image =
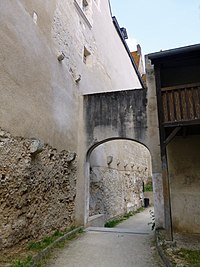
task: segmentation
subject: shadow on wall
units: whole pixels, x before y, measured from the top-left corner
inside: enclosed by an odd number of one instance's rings
[[[90,189],[89,212],[90,216],[101,214],[105,214],[105,221],[131,211],[135,211],[144,205],[144,188],[143,184],[148,184],[152,176],[151,157],[149,150],[143,145],[131,140],[118,139],[109,141],[99,145],[92,151],[89,159],[90,167]]]

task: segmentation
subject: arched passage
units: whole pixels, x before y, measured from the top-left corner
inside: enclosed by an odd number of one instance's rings
[[[152,182],[152,177],[151,156],[147,147],[139,142],[128,138],[110,138],[97,143],[89,148],[87,155],[87,165],[88,170],[87,172],[89,181],[87,183],[89,187],[88,189],[89,195],[87,206],[87,219],[92,217],[97,218],[96,215],[103,214],[105,221],[131,211],[135,211],[144,205],[144,198],[143,185]]]
[[[84,117],[84,122],[79,130],[80,134],[78,149],[79,160],[78,165],[77,187],[76,204],[76,220],[77,224],[82,224],[86,225],[89,213],[89,184],[90,166],[89,157],[93,150],[99,146],[99,145],[109,141],[120,139],[135,141],[145,146],[150,151],[152,158],[152,171],[154,190],[154,207],[156,219],[156,225],[159,227],[164,227],[163,197],[162,173],[160,155],[159,136],[157,130],[158,126],[156,105],[156,94],[145,89],[134,90],[133,90],[85,95],[83,99],[82,105]]]

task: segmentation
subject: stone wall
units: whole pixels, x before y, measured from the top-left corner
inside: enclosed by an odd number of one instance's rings
[[[124,171],[120,171],[115,169],[107,168],[103,168],[97,167],[92,169],[91,173],[90,188],[90,216],[98,214],[105,214],[105,219],[108,220],[109,219],[131,211],[135,211],[139,208],[143,206],[143,174],[138,172]]]
[[[42,144],[39,140],[33,139],[25,139],[21,137],[14,137],[2,130],[0,132],[0,234],[0,249],[6,247],[10,247],[22,241],[27,241],[33,239],[39,239],[57,229],[64,229],[74,223],[74,218],[75,208],[74,204],[76,193],[76,162],[75,160],[76,154],[65,151],[58,152],[57,150],[46,144]]]
[[[94,149],[90,157],[90,216],[98,214],[105,214],[105,219],[107,220],[130,211],[134,211],[143,206],[143,183],[145,184],[151,176],[151,157],[149,151],[142,145],[133,141],[123,140],[114,140],[103,144]]]

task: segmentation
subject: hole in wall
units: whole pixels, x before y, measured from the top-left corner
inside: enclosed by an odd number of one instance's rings
[[[89,62],[89,59],[91,54],[89,50],[84,46],[83,58],[83,62],[86,64],[90,63]]]

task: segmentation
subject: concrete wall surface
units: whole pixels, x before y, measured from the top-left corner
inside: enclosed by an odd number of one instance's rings
[[[123,140],[113,140],[100,145],[92,151],[90,158],[90,215],[105,214],[105,220],[118,216],[130,211],[134,211],[143,206],[144,202],[143,191],[143,183],[147,182],[148,178],[152,176],[151,163],[151,157],[147,148],[140,144],[133,141]]]
[[[199,196],[200,186],[200,163],[199,165],[200,157],[200,135],[194,136],[188,136],[185,138],[177,136],[167,147],[169,167],[170,183],[171,195],[172,217],[173,228],[175,231],[196,234],[200,234],[200,212],[199,208],[200,202]]]

